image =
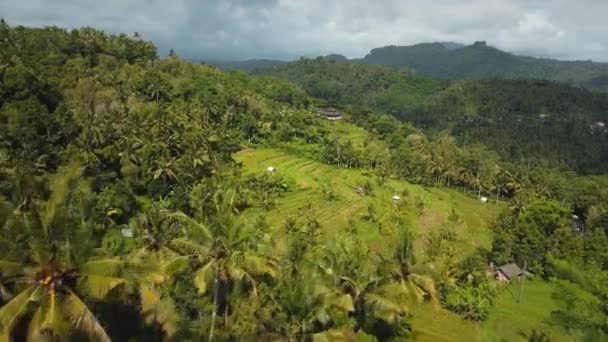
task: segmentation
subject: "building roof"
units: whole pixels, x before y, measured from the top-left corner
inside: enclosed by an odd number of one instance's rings
[[[342,116],[342,114],[341,112],[336,110],[337,109],[329,108],[322,108],[324,109],[319,109],[319,113],[322,115],[330,117],[337,117]]]
[[[497,269],[509,279],[512,279],[523,274],[523,272],[515,263],[511,263],[502,266]]]

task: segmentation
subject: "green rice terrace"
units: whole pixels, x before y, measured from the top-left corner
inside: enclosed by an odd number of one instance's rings
[[[460,257],[466,256],[477,247],[489,248],[491,243],[490,225],[504,203],[481,203],[478,198],[455,190],[420,186],[401,181],[389,180],[382,186],[377,186],[369,196],[356,193],[357,186],[367,181],[375,182],[376,177],[355,169],[341,169],[312,160],[291,155],[279,149],[245,149],[234,157],[242,162],[246,173],[260,174],[272,172],[283,177],[292,189],[276,200],[276,205],[272,210],[258,213],[250,210],[249,215],[264,215],[273,228],[274,235],[280,234],[287,218],[297,217],[304,208],[314,211],[328,240],[345,233],[353,223],[372,251],[384,248],[383,232],[368,222],[368,208],[374,207],[380,226],[390,230],[391,213],[404,209],[411,226],[416,228],[417,238],[416,243],[421,244],[425,235],[440,228],[448,219],[448,215],[453,209],[461,218],[457,231],[456,254]],[[524,286],[522,302],[518,303],[519,283],[501,286],[496,304],[486,322],[475,323],[461,319],[458,315],[430,304],[422,304],[414,317],[414,333],[418,341],[509,341],[526,340],[525,335],[534,329],[543,328],[545,332],[550,332],[551,341],[569,341],[566,337],[545,322],[554,303],[551,297],[552,284],[541,281],[528,281]],[[413,204],[416,198],[424,199],[424,208],[420,215]],[[327,201],[325,193],[329,181],[336,197]],[[354,128],[341,124],[342,128],[335,128],[343,132]],[[277,253],[284,251],[284,246],[278,243]],[[398,196],[398,200],[392,198]]]

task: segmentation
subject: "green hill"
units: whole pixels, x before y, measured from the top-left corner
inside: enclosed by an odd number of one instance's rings
[[[223,70],[238,70],[242,71],[249,72],[259,69],[265,69],[274,67],[282,65],[288,62],[283,61],[264,59],[252,59],[250,60],[237,61],[221,60],[205,60],[200,62],[202,63],[212,65],[217,67]]]
[[[269,69],[257,70],[253,75],[270,75],[297,83],[311,96],[325,100],[331,104],[338,105],[355,105],[366,106],[381,109],[388,113],[396,113],[398,117],[401,112],[415,111],[421,107],[431,95],[435,94],[447,86],[450,82],[415,75],[408,72],[396,72],[392,69],[381,66],[365,65],[321,57],[313,59],[304,59]]]
[[[458,48],[452,46],[448,47],[442,43],[426,43],[409,46],[388,46],[374,49],[363,58],[355,61],[363,63],[389,66],[395,68],[405,68],[421,75],[450,79],[488,79],[492,78],[513,79],[528,78],[558,81],[600,90],[608,90],[608,85],[604,80],[608,74],[608,63],[596,63],[588,61],[564,61],[515,55],[489,46],[484,42],[477,42],[471,45]]]
[[[423,43],[407,46],[400,46],[392,45],[373,49],[365,57],[348,60],[355,63],[385,66],[414,73],[419,75],[442,79],[458,80],[479,79],[532,79],[556,81],[595,90],[608,91],[608,63],[603,63],[588,61],[566,61],[517,55],[489,46],[484,42],[477,42],[470,45],[448,42],[437,42],[433,43]],[[249,72],[260,69],[270,69],[284,65],[287,61],[250,59],[243,61],[206,61],[210,64],[225,69],[235,69]],[[323,57],[339,61],[348,61],[344,56],[335,54]]]

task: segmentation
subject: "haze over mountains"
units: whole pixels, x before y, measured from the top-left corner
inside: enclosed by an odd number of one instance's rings
[[[467,46],[457,43],[448,42],[446,43],[437,42],[433,43],[424,43],[408,46],[387,46],[373,49],[363,58],[350,59],[351,62],[381,65],[405,70],[426,76],[448,79],[478,79],[493,78],[516,79],[527,78],[551,80],[568,83],[598,90],[608,90],[608,63],[601,63],[589,61],[566,61],[517,55],[489,46],[484,42],[478,42]],[[236,69],[246,71],[257,69],[269,68],[286,63],[286,61],[262,59],[254,59],[242,61],[208,61],[208,63],[224,69]],[[335,60],[348,60],[342,55],[330,55],[324,57]]]

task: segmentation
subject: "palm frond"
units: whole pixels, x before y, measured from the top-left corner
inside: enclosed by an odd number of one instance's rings
[[[246,282],[252,286],[252,294],[257,297],[257,291],[256,282],[252,275],[247,272],[244,268],[240,267],[233,263],[227,267],[227,271],[230,275],[230,277],[238,282]]]
[[[341,309],[347,312],[351,312],[354,311],[354,304],[352,296],[349,294],[344,294],[337,291],[329,287],[319,284],[315,284],[312,290],[312,295],[317,298],[323,307],[333,307]]]
[[[104,276],[98,275],[88,275],[80,279],[79,287],[87,294],[96,299],[101,299],[105,298],[108,293],[114,289],[119,286],[127,283],[127,279],[119,277]]]
[[[251,274],[256,276],[267,275],[273,278],[277,278],[277,264],[273,260],[269,258],[263,257],[249,253],[243,253],[243,267]]]
[[[371,311],[375,317],[379,318],[387,322],[391,323],[395,322],[398,316],[406,312],[406,308],[405,308],[398,303],[384,295],[380,293],[376,293],[372,292],[366,296],[366,304],[370,307]]]
[[[62,313],[61,306],[59,302],[58,295],[55,291],[47,296],[48,300],[47,300],[45,313],[44,318],[40,327],[40,332],[59,337],[61,339],[65,339],[69,331],[69,325]]]
[[[418,305],[424,301],[426,293],[414,283],[413,283],[410,278],[400,281],[401,290],[400,294],[404,301],[410,306],[414,306]]]
[[[28,329],[28,334],[27,341],[43,341],[43,336],[42,327],[44,320],[44,314],[45,316],[44,308],[38,307],[35,311],[29,324]]]
[[[87,275],[91,274],[93,275],[116,276],[120,274],[123,270],[129,267],[132,262],[128,260],[121,258],[114,258],[107,258],[92,260],[85,263],[79,268],[80,273]]]
[[[147,323],[151,324],[154,323],[158,323],[169,339],[177,332],[177,321],[179,320],[179,316],[176,310],[175,305],[171,299],[167,297],[161,299],[156,292],[153,296],[154,300],[146,299],[146,305],[142,305],[142,313]],[[150,292],[145,296],[151,296]],[[142,304],[144,301],[142,298]],[[147,289],[149,290],[154,291],[151,289]]]
[[[328,298],[327,304],[331,305],[332,306],[343,310],[347,312],[352,312],[355,310],[353,301],[352,297],[348,294],[334,294]]]
[[[155,316],[156,321],[160,324],[162,329],[166,335],[169,339],[174,336],[177,330],[177,323],[179,319],[179,316],[176,310],[175,305],[170,298],[163,298],[159,303],[157,307],[157,312]]]
[[[141,306],[141,310],[144,314],[151,311],[155,310],[156,306],[161,300],[160,295],[156,289],[151,286],[141,284],[139,290],[140,294]]]
[[[210,249],[210,246],[203,245],[199,244],[188,238],[177,238],[169,241],[169,245],[173,248],[185,254],[198,255],[207,255]]]
[[[40,286],[33,286],[28,288],[15,297],[1,308],[0,309],[0,331],[4,334],[8,335],[22,317],[32,310],[34,305],[39,303],[39,292],[41,288]]]
[[[431,278],[417,274],[411,274],[410,276],[411,282],[424,292],[424,297],[432,302],[432,303],[437,304],[438,302],[438,291],[436,290],[434,281]]]
[[[205,294],[208,290],[214,278],[215,274],[215,267],[216,263],[214,259],[197,270],[194,276],[194,284],[197,289],[199,294],[201,295]]]
[[[20,264],[20,263],[9,261],[4,260],[0,260],[0,272],[3,276],[8,277],[19,275],[24,273],[23,265]]]
[[[188,267],[188,263],[191,257],[188,256],[176,256],[165,261],[162,265],[162,269],[165,275],[170,276],[174,275],[184,270]]]
[[[41,220],[43,230],[46,236],[49,234],[48,229],[56,218],[58,211],[60,211],[74,187],[74,183],[81,177],[81,167],[77,164],[73,163],[64,168],[61,173],[60,171],[52,177],[50,187],[53,190],[49,199],[44,204],[44,212],[42,213]]]
[[[143,248],[132,254],[127,270],[128,276],[138,282],[149,284],[160,284],[165,282],[170,278],[171,274],[166,274],[166,268],[171,267],[172,260],[176,258],[181,258],[181,256],[164,248],[157,251],[150,251],[145,248]]]
[[[158,290],[153,287],[145,285],[140,285],[141,310],[142,314],[148,323],[156,323],[160,324],[167,337],[172,337],[175,333],[177,329],[177,323],[179,316],[176,310],[175,305],[171,299],[167,297],[162,297]]]
[[[66,317],[72,324],[75,327],[89,336],[93,340],[103,342],[111,342],[111,340],[93,313],[88,308],[84,302],[76,295],[71,291],[69,290],[62,304],[62,310]]]
[[[171,222],[177,222],[182,223],[187,225],[189,229],[188,235],[193,235],[202,239],[203,240],[213,240],[213,235],[207,226],[198,221],[194,219],[182,212],[172,212],[167,215],[167,219]]]

